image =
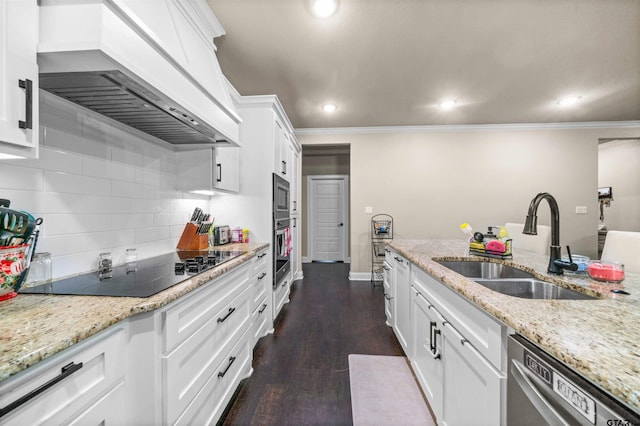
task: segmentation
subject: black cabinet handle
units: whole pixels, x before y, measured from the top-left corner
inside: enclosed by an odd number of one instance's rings
[[[287,173],[287,162],[283,160],[282,163],[283,168],[282,169],[282,173],[285,174]]]
[[[218,373],[218,377],[220,378],[224,377],[227,372],[233,363],[235,361],[236,357],[230,357],[229,360],[229,362],[226,368],[222,371]]]
[[[217,182],[221,182],[222,180],[222,171],[221,173],[222,168],[222,164],[220,163],[218,163],[216,164],[217,168],[217,176],[216,180]]]
[[[42,385],[19,399],[0,409],[0,418],[32,399],[38,395],[56,384],[65,378],[71,375],[83,367],[83,363],[77,363],[71,362],[61,368],[61,373],[57,376]]]
[[[224,317],[220,318],[217,319],[217,322],[220,323],[224,322],[236,309],[237,308],[229,308],[228,312]]]
[[[297,218],[294,217],[293,220],[293,226],[294,228],[297,227]]]
[[[286,286],[288,283],[288,281],[284,281],[282,285],[282,287]]]
[[[25,89],[25,93],[26,97],[25,102],[25,121],[19,120],[19,128],[24,129],[32,129],[33,119],[33,103],[32,99],[33,93],[32,80],[28,79],[22,80],[20,78],[18,83],[19,87]]]
[[[258,314],[262,314],[265,310],[267,308],[267,304],[263,304],[262,310],[261,308],[258,312],[260,313]]]
[[[266,272],[263,272],[259,277],[258,275],[258,280],[261,280],[262,279],[267,275]]]
[[[257,256],[258,260],[259,259],[263,257],[266,256],[267,253],[265,253],[267,252],[263,253]]]

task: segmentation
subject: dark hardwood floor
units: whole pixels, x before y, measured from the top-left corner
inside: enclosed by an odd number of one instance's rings
[[[276,321],[274,334],[261,338],[254,351],[253,374],[241,384],[219,424],[228,425],[351,425],[352,421],[348,363],[348,354],[404,355],[391,329],[385,323],[383,290],[380,286],[374,287],[368,282],[348,281],[349,264],[312,263],[303,265],[304,279],[293,284],[289,303],[285,305]]]

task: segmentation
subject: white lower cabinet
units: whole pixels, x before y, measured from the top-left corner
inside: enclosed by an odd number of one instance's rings
[[[123,415],[124,408],[125,356],[126,322],[112,327],[26,370],[14,377],[0,383],[0,408],[6,409],[13,404],[18,406],[0,418],[0,424],[15,425],[68,424],[96,425],[103,424],[122,424],[126,419]],[[51,384],[47,389],[29,399],[38,388]],[[23,403],[18,404],[22,398]]]
[[[253,262],[252,293],[252,302],[251,306],[252,312],[252,337],[253,345],[255,345],[259,339],[267,334],[272,328],[271,300],[270,299],[272,286],[269,271],[269,251],[266,249],[258,253]]]
[[[386,322],[388,326],[393,327],[394,322],[393,313],[393,305],[392,276],[393,273],[392,268],[386,257],[383,266],[383,287],[385,302],[385,308]]]
[[[284,305],[289,302],[290,287],[291,281],[291,272],[289,272],[273,290],[273,310],[274,308],[273,317],[274,322],[281,310]]]
[[[410,264],[408,260],[393,251],[390,253],[394,263],[393,269],[395,286],[395,294],[393,299],[395,322],[395,330],[397,338],[406,354],[410,354],[412,345],[410,340],[412,323],[411,318],[412,305],[411,300],[411,287]]]
[[[127,369],[132,378],[128,383],[128,424],[215,424],[230,400],[241,379],[248,377],[251,373],[252,349],[254,345],[252,315],[255,293],[255,284],[252,280],[255,270],[255,264],[253,259],[214,279],[161,309],[130,318],[129,361]]]
[[[414,265],[411,265],[412,330],[411,335],[413,352],[406,352],[418,381],[434,413],[438,424],[449,425],[504,425],[506,421],[506,345],[507,327],[479,309]]]

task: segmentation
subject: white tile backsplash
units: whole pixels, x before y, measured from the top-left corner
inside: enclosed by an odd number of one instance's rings
[[[48,251],[52,253],[54,279],[96,270],[98,253],[107,251],[113,254],[114,262],[120,263],[126,248],[136,248],[140,259],[174,251],[185,224],[196,206],[209,211],[209,197],[176,191],[176,178],[175,153],[172,147],[142,135],[136,131],[128,131],[121,126],[54,96],[41,93],[41,138],[40,159],[34,160],[0,161],[0,198],[10,198],[12,208],[27,211],[44,220],[40,230],[37,251]]]

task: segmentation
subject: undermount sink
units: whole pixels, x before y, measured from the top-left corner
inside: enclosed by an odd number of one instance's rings
[[[592,300],[596,298],[537,279],[530,273],[508,265],[498,263],[477,261],[436,261],[441,265],[458,273],[493,291],[510,296],[529,299],[579,300]]]
[[[534,276],[527,272],[511,266],[498,263],[469,261],[438,261],[438,263],[466,277],[471,278],[496,279],[507,278],[534,278]]]
[[[554,284],[531,278],[527,279],[476,279],[475,282],[491,290],[507,295],[521,298],[532,299],[577,300],[593,300],[595,298]]]

